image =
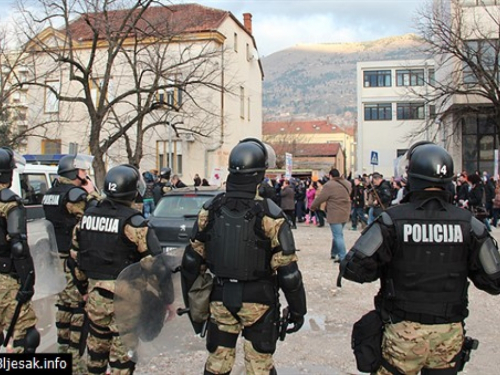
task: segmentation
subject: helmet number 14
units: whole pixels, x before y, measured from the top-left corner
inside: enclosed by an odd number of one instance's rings
[[[446,165],[443,165],[437,164],[436,171],[438,175],[446,175],[447,173],[447,169]]]

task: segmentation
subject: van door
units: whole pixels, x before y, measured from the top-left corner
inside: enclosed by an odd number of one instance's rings
[[[31,220],[45,217],[42,202],[43,197],[46,191],[51,187],[51,183],[48,178],[47,174],[43,173],[36,173],[26,172],[19,175],[20,179],[20,194],[27,211],[27,219]]]

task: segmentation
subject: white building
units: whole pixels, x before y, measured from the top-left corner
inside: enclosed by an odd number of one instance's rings
[[[433,61],[427,60],[390,61],[361,62],[357,64],[358,131],[357,148],[357,174],[367,174],[377,171],[383,174],[385,178],[393,177],[395,161],[398,157],[404,154],[411,144],[419,140],[432,139],[435,135],[433,129],[421,130],[433,114],[434,108],[426,104],[425,99],[431,89],[427,83],[434,79],[434,66]],[[377,156],[376,160],[372,160],[372,156]],[[377,162],[378,166],[371,163]]]
[[[178,4],[165,7],[150,8],[143,16],[147,26],[161,21],[169,27],[182,27],[182,22],[186,23],[183,33],[165,42],[165,50],[153,46],[150,50],[143,47],[150,41],[145,39],[134,56],[160,52],[168,56],[169,66],[176,66],[176,61],[183,61],[183,68],[169,76],[173,84],[180,82],[178,86],[156,94],[158,101],[179,104],[180,109],[165,116],[164,125],[145,133],[143,149],[144,153],[140,166],[142,170],[159,169],[170,164],[174,173],[179,174],[186,184],[191,184],[194,174],[210,179],[214,170],[220,169],[222,180],[227,169],[227,161],[230,150],[244,137],[261,137],[262,119],[262,87],[263,73],[252,31],[252,16],[246,13],[242,23],[230,12],[194,4]],[[80,102],[59,101],[51,91],[50,87],[67,97],[81,97],[82,87],[78,82],[69,79],[70,70],[66,67],[49,73],[55,64],[38,52],[33,59],[40,86],[30,86],[26,100],[29,111],[37,122],[51,122],[55,125],[45,127],[28,139],[27,154],[47,154],[70,153],[77,143],[79,152],[88,153],[90,120],[87,108]],[[40,34],[33,49],[36,53],[40,45],[51,46],[55,40],[64,41],[58,45],[68,46],[68,34],[73,38],[74,51],[85,67],[89,58],[93,39],[84,20],[77,19],[69,25],[70,31],[50,28]],[[132,70],[124,58],[118,57],[112,69],[107,101],[117,98],[128,88],[134,85]],[[92,71],[91,97],[93,102],[99,102],[100,79],[106,72],[107,41],[102,41],[97,50],[97,62]],[[108,167],[127,162],[126,141],[122,136],[104,156]],[[129,98],[114,108],[124,121],[134,116],[135,104]],[[183,91],[182,85],[194,71],[205,78],[204,84],[190,86],[189,90]],[[110,130],[116,131],[117,124],[106,120],[101,135]],[[205,66],[193,57],[202,52],[207,54]],[[193,62],[191,72],[186,67],[191,58]],[[155,121],[154,113],[146,119],[150,123]],[[169,124],[177,124],[178,132],[173,131]],[[131,50],[136,47],[132,42],[125,47]],[[214,90],[213,86],[224,87],[224,90]],[[156,117],[160,117],[163,109],[159,108]],[[203,136],[196,132],[201,129],[205,129]],[[145,77],[150,67],[145,66]]]

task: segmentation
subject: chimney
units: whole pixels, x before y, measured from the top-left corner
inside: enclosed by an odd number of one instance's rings
[[[243,14],[244,20],[244,26],[247,31],[251,34],[252,34],[252,14],[250,13],[245,13]]]

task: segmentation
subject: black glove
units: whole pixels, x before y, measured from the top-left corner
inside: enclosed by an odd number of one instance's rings
[[[288,327],[286,331],[288,335],[289,334],[296,332],[303,326],[304,322],[304,316],[291,312],[290,315],[288,322],[289,325],[293,325],[293,327],[289,328]]]
[[[34,291],[32,290],[23,290],[23,288],[20,289],[22,290],[19,290],[16,296],[16,300],[22,304],[26,303],[30,301],[34,294]]]

